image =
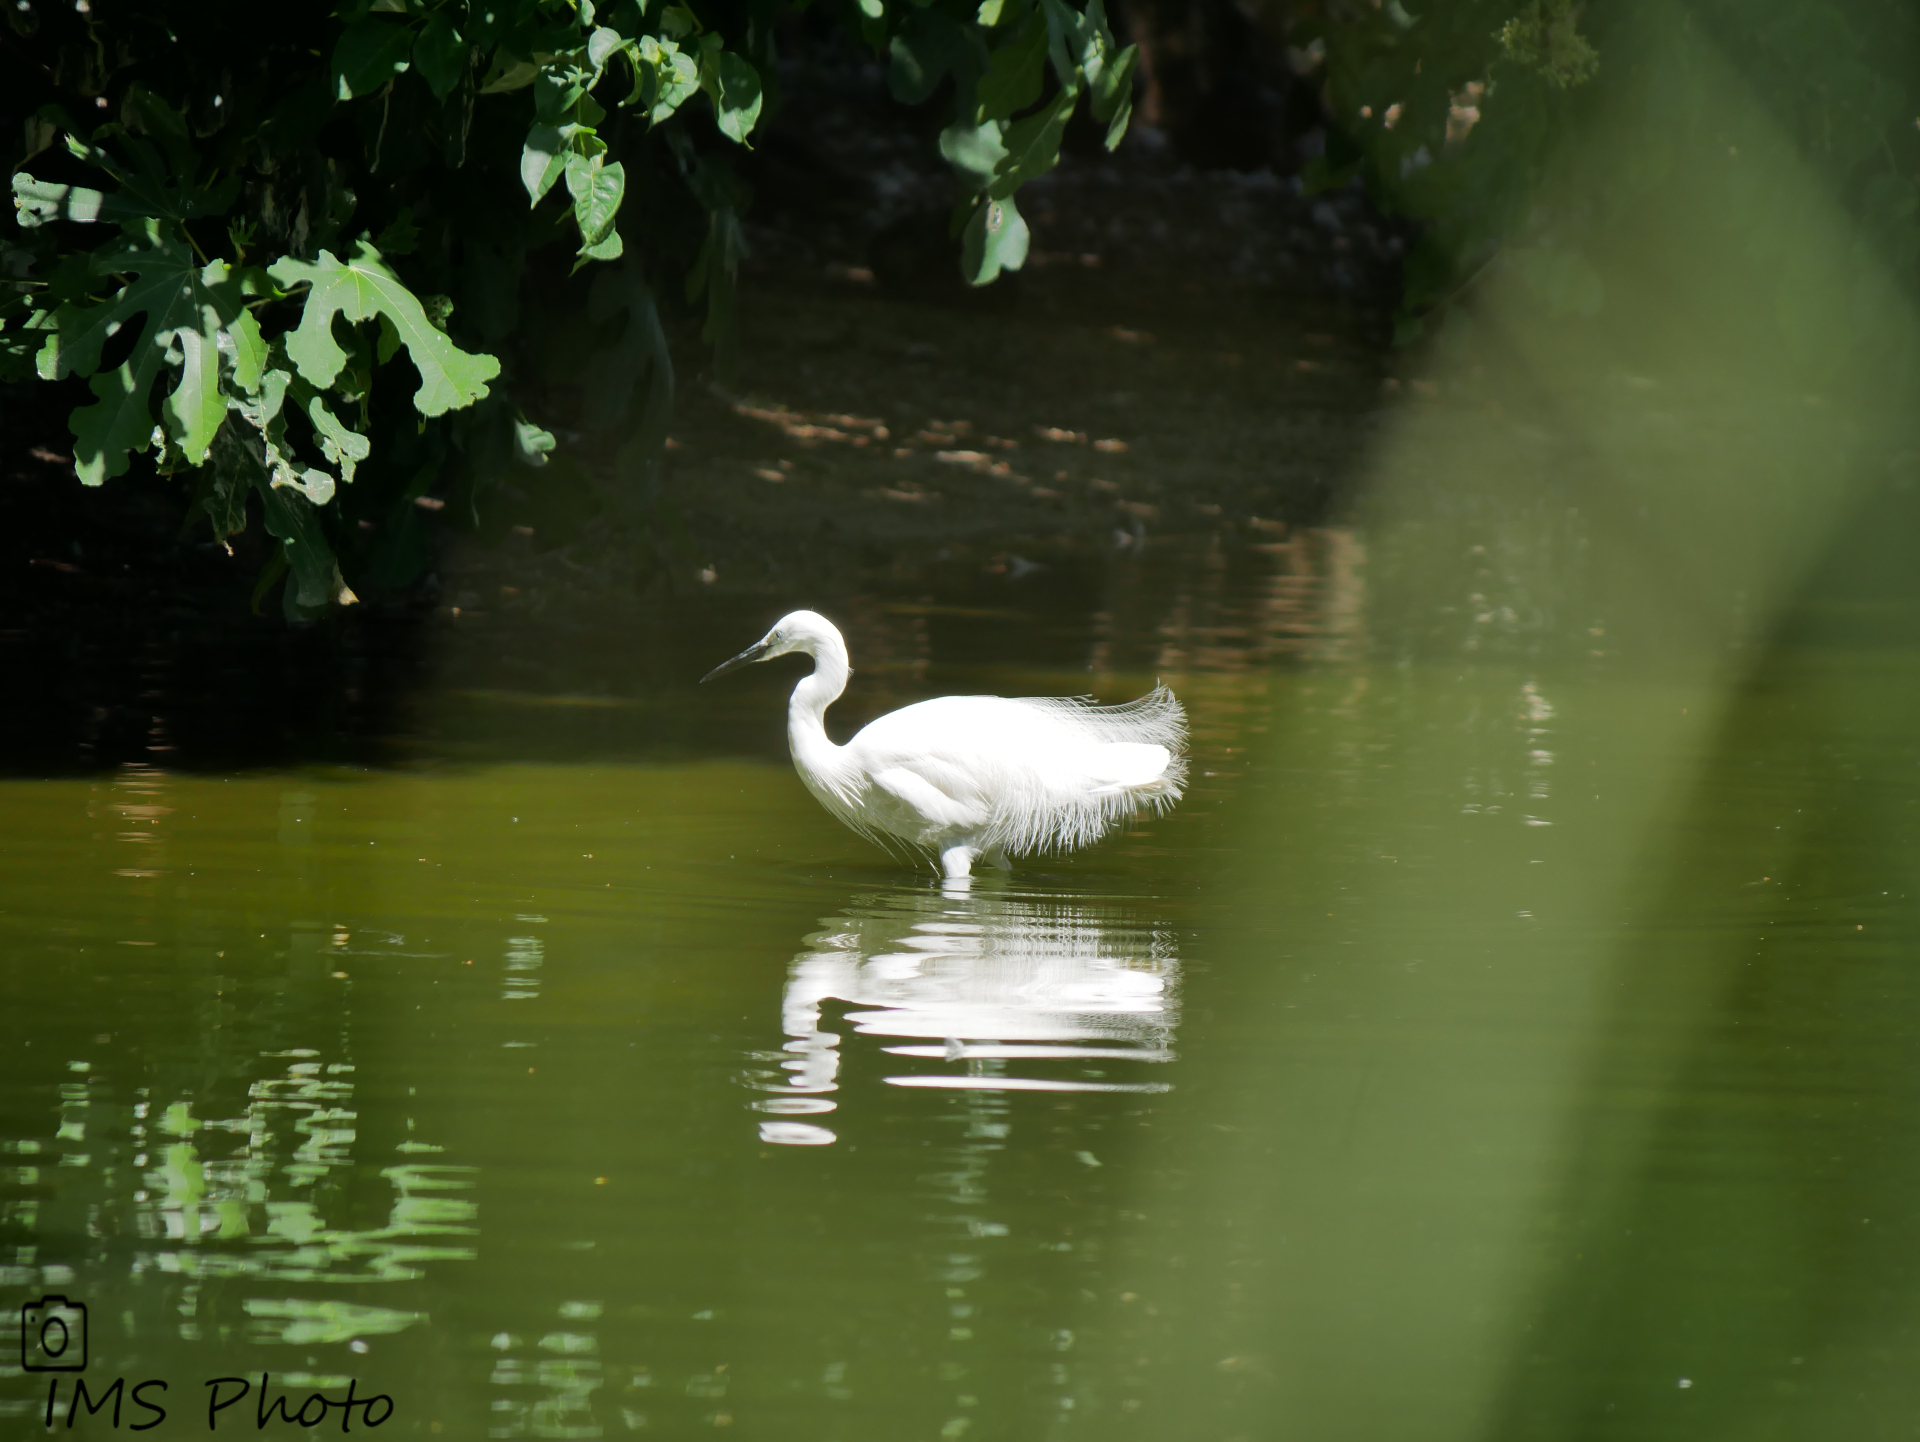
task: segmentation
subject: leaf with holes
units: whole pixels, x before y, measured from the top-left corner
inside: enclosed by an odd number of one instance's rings
[[[501,364],[493,355],[465,353],[429,320],[418,298],[386,267],[374,247],[359,241],[352,261],[343,263],[324,249],[313,263],[286,256],[267,269],[272,278],[288,289],[303,283],[310,285],[300,325],[287,337],[287,352],[303,379],[317,387],[331,387],[350,357],[332,335],[335,314],[353,323],[386,314],[422,379],[413,401],[420,414],[433,417],[469,405],[488,395],[488,382],[498,376]]]
[[[979,286],[989,283],[1004,270],[1017,270],[1023,265],[1028,253],[1030,238],[1029,230],[1012,197],[983,199],[970,218],[963,233],[963,272],[970,285]]]
[[[282,603],[290,620],[320,613],[331,603],[352,604],[357,598],[345,585],[315,509],[299,486],[261,484],[257,474],[254,481],[261,498],[268,533],[280,540],[293,578]]]
[[[269,483],[289,483],[298,475],[293,458],[286,446],[284,404],[289,388],[297,378],[282,366],[285,358],[276,346],[274,356],[281,364],[272,365],[263,374],[259,384],[243,396],[228,396],[229,408],[249,425],[259,440]]]
[[[300,405],[308,417],[325,459],[337,467],[341,484],[352,484],[357,465],[368,458],[372,447],[368,438],[353,430],[333,415],[326,397],[301,380],[296,379],[289,389],[288,395]],[[324,503],[325,497],[315,495],[310,485],[306,491],[316,504]],[[327,495],[331,496],[332,480],[329,476],[326,487]],[[305,474],[310,482],[317,472],[309,471]]]

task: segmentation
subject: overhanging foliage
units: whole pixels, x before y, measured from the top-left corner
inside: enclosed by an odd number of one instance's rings
[[[9,8],[18,93],[31,94],[32,112],[10,158],[19,231],[6,246],[7,297],[0,304],[0,367],[8,380],[86,378],[94,398],[71,413],[76,472],[90,486],[124,474],[146,455],[161,473],[192,476],[197,510],[222,542],[247,527],[250,497],[280,545],[255,597],[290,572],[282,603],[291,618],[355,598],[351,585],[404,585],[425,557],[415,500],[439,490],[478,522],[505,477],[589,489],[602,510],[630,514],[650,483],[672,399],[673,377],[656,297],[680,291],[706,307],[706,339],[729,348],[746,189],[730,163],[778,103],[775,40],[783,6],[768,0],[692,5],[655,0],[356,0],[329,13],[289,6],[234,14],[150,0],[101,13],[29,4]],[[1098,0],[1081,12],[1058,0],[847,0],[840,20],[886,59],[895,96],[922,103],[949,79],[954,115],[940,142],[962,183],[954,225],[966,278],[979,285],[1023,263],[1028,239],[1014,193],[1057,162],[1063,125],[1083,99],[1116,145],[1129,118],[1134,52],[1117,46]],[[611,477],[590,482],[547,427],[517,404],[535,372],[569,392],[582,423],[613,435]],[[520,292],[597,263],[607,268],[579,305],[577,344],[542,346]]]

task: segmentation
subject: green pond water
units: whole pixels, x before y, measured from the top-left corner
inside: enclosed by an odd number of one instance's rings
[[[1492,559],[1502,521],[1308,533],[1239,555],[1226,589],[1205,548],[1150,576],[1116,571],[1106,611],[906,610],[914,625],[857,627],[851,711],[949,689],[1124,695],[1165,674],[1194,715],[1194,785],[1167,817],[964,891],[893,863],[840,829],[805,794],[778,752],[787,672],[756,671],[732,691],[668,676],[626,708],[455,687],[422,703],[461,737],[461,757],[391,771],[171,774],[0,783],[0,1277],[9,1303],[55,1295],[86,1306],[90,1397],[122,1377],[168,1413],[154,1434],[257,1431],[261,1373],[289,1412],[315,1392],[391,1399],[380,1434],[892,1439],[1909,1436],[1920,1413],[1920,977],[1914,963],[1920,649],[1894,559],[1865,565],[1858,545],[1816,570],[1759,640],[1729,643],[1707,664],[1632,589],[1568,588],[1552,530],[1528,542],[1535,569]],[[0,1432],[65,1431],[74,1378],[0,1360]],[[710,617],[686,648],[722,657],[743,623]],[[649,715],[681,713],[650,760]]]

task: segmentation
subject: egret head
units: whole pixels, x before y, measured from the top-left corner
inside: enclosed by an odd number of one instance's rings
[[[817,656],[822,649],[838,648],[844,653],[844,642],[837,628],[823,616],[808,610],[800,610],[786,615],[758,642],[719,666],[702,678],[703,683],[749,664],[797,651]]]

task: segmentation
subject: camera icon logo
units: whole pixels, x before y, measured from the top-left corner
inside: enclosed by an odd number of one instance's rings
[[[22,1365],[28,1372],[78,1372],[86,1369],[88,1353],[87,1310],[85,1305],[57,1295],[45,1295],[37,1301],[25,1303],[21,1309],[21,1343]]]

